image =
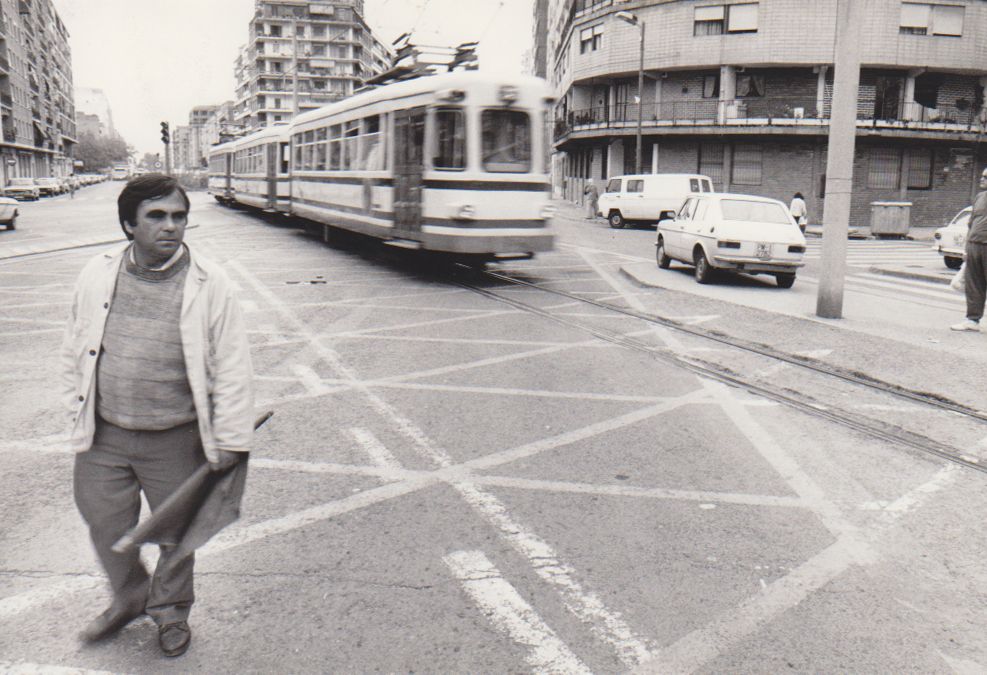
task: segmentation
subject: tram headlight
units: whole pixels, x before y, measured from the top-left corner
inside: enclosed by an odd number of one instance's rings
[[[548,220],[553,218],[556,214],[557,210],[556,205],[548,204],[543,206],[540,212],[540,218],[544,220]]]
[[[464,204],[458,206],[456,213],[456,218],[462,220],[471,220],[475,218],[476,214],[476,208],[472,205]]]

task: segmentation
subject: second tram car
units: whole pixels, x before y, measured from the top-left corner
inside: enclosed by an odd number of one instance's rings
[[[235,202],[300,216],[328,236],[331,227],[354,231],[400,246],[491,259],[520,258],[551,250],[554,238],[549,228],[554,209],[551,205],[546,132],[551,99],[545,81],[532,77],[503,78],[476,71],[461,71],[423,77],[385,85],[299,116],[290,125],[270,127],[233,142],[233,158],[228,172]],[[223,145],[214,147],[211,158],[229,150]]]
[[[233,203],[232,168],[232,161],[234,145],[233,140],[212,147],[209,152],[208,165],[208,193],[214,197],[219,203],[228,205]]]

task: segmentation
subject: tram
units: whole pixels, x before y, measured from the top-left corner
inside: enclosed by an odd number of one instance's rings
[[[208,162],[207,191],[220,203],[226,205],[233,204],[233,195],[231,166],[234,142],[230,141],[212,147],[209,153]]]
[[[290,124],[271,127],[212,149],[209,164],[222,168],[222,156],[232,154],[224,177],[231,188],[230,199],[240,204],[301,217],[328,241],[332,227],[353,231],[402,247],[497,259],[522,258],[552,249],[550,190],[546,134],[551,100],[545,81],[532,77],[499,77],[477,71],[454,71],[387,84],[298,116]]]

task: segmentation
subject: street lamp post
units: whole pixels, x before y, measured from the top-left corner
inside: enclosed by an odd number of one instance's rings
[[[616,18],[638,27],[640,32],[639,59],[638,78],[636,148],[635,173],[642,174],[642,134],[644,59],[645,33],[645,24],[636,14],[622,11],[615,14]]]

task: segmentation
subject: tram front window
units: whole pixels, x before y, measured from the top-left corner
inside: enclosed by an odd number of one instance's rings
[[[531,170],[531,128],[528,114],[521,111],[499,110],[484,110],[481,116],[482,138],[482,160],[484,171],[495,172],[525,173]]]

